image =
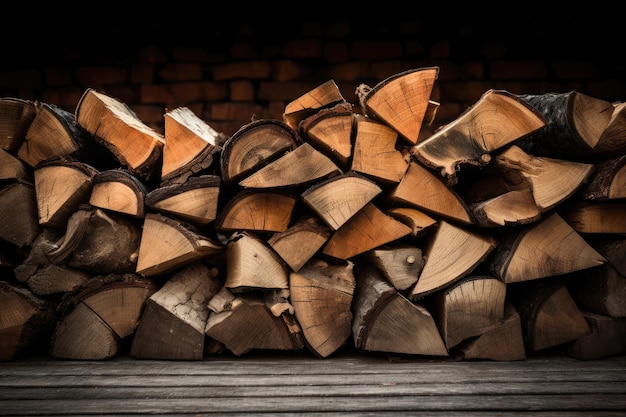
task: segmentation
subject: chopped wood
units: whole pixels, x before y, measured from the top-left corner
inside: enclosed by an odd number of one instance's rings
[[[351,309],[355,285],[355,278],[353,274],[353,263],[335,264],[315,259],[309,262],[297,272],[291,272],[289,276],[289,292],[296,319],[301,326],[306,346],[316,357],[325,358],[331,355],[344,345],[351,335],[352,317]]]
[[[208,302],[223,287],[216,271],[199,261],[180,268],[163,286],[149,296],[145,303],[145,310],[142,314],[135,333],[130,350],[130,354],[138,358],[176,360],[199,360],[203,358],[205,337],[204,332],[209,313]]]
[[[87,88],[78,102],[75,112],[75,120],[78,126],[92,135],[94,139],[105,147],[120,164],[143,181],[150,182],[159,178],[164,142],[163,136],[145,124],[129,106],[116,98],[91,88]]]
[[[569,292],[581,309],[606,316],[615,318],[626,317],[626,277],[609,263],[592,268],[586,270],[569,278],[567,283]]]
[[[309,261],[328,240],[332,232],[327,226],[318,221],[315,216],[299,218],[293,225],[283,232],[274,233],[267,241],[268,245],[288,264],[292,271],[297,272]]]
[[[218,210],[218,203],[221,187],[221,178],[216,175],[200,175],[200,176],[188,178],[184,183],[177,184],[163,185],[148,192],[145,196],[145,205],[151,209],[162,214],[175,217],[199,227],[204,227],[216,219]]]
[[[166,274],[196,261],[220,255],[225,251],[225,245],[199,233],[197,229],[191,225],[157,213],[148,213],[145,217],[138,254],[136,272],[145,276],[152,276]]]
[[[333,107],[321,110],[300,122],[298,132],[310,143],[334,161],[341,169],[346,170],[349,168],[352,157],[353,149],[353,135],[354,115],[353,105],[347,102],[338,104]]]
[[[261,233],[284,232],[288,228],[291,221],[296,199],[294,195],[282,193],[275,190],[267,190],[245,189],[240,191],[232,197],[217,215],[215,222],[215,229],[222,234],[227,234],[241,230]]]
[[[33,241],[42,231],[42,226],[39,221],[39,215],[35,188],[32,183],[27,183],[22,181],[18,181],[0,188],[0,237],[4,241],[9,243],[17,248],[21,248],[30,245]]]
[[[41,162],[34,170],[34,175],[39,223],[44,226],[64,230],[71,215],[83,204],[88,203],[92,190],[93,180],[98,171],[90,165],[70,159],[62,158],[54,158]]]
[[[393,207],[386,210],[385,213],[400,221],[408,226],[412,229],[411,236],[414,237],[419,237],[426,234],[437,224],[437,220],[417,209],[410,207]]]
[[[427,167],[434,170],[440,170],[440,174],[448,184],[453,185],[457,183],[457,172],[465,165],[485,166],[491,161],[491,152],[498,150],[527,135],[539,129],[545,125],[544,119],[530,106],[504,90],[487,90],[478,101],[458,118],[433,134],[433,135],[410,148],[411,154]]]
[[[506,283],[512,283],[532,280],[565,274],[601,265],[607,260],[594,250],[558,213],[554,212],[540,221],[517,230],[499,239],[497,246],[486,265],[489,270]]]
[[[603,233],[608,234],[613,234],[626,233],[626,206],[626,201],[622,200],[605,200],[601,201],[579,201],[563,207],[560,213],[564,220],[577,232],[587,234]]]
[[[411,161],[403,178],[391,191],[387,197],[397,206],[408,206],[422,210],[435,217],[444,218],[467,225],[474,223],[467,205],[456,191],[428,169],[417,162]]]
[[[377,268],[389,282],[399,291],[404,291],[415,284],[424,266],[426,259],[422,251],[419,247],[407,244],[400,243],[396,244],[384,245],[378,248],[366,252],[363,256],[369,264]]]
[[[622,199],[626,199],[626,154],[621,156],[603,161],[594,165],[595,169],[588,180],[582,187],[580,194],[581,198],[587,200],[598,201]]]
[[[295,130],[283,122],[270,119],[258,119],[243,126],[224,142],[220,155],[220,175],[226,185],[236,184],[240,180],[272,161],[278,158],[288,151],[294,150],[302,143]]]
[[[354,297],[354,316],[352,332],[355,346],[359,350],[368,351],[387,352],[433,356],[448,356],[448,352],[433,318],[427,308],[418,302],[411,302],[386,281],[383,275],[375,267],[365,264],[360,264],[355,272],[357,284]]]
[[[295,131],[298,131],[299,123],[308,117],[326,108],[342,103],[346,102],[334,80],[331,79],[318,86],[287,104],[282,117],[284,122]]]
[[[452,349],[460,343],[472,337],[481,335],[489,328],[501,322],[504,318],[506,290],[506,284],[494,277],[482,275],[473,275],[465,278],[437,293],[434,297],[436,308],[432,311],[448,350]]]
[[[411,233],[411,229],[404,224],[387,215],[373,203],[368,203],[365,207],[353,216],[339,229],[335,231],[322,250],[322,254],[341,260],[347,260],[375,248],[392,242],[397,241]]]
[[[491,235],[484,235],[446,221],[440,221],[435,232],[428,236],[425,251],[426,261],[415,285],[411,290],[409,298],[414,301],[449,286],[472,272],[496,247],[496,240]]]
[[[356,92],[363,111],[370,117],[382,121],[394,129],[411,144],[417,143],[422,125],[431,101],[431,95],[434,85],[439,73],[439,67],[425,67],[405,71],[394,75],[378,83],[372,88],[364,84],[358,86]]]
[[[209,305],[210,313],[205,330],[207,336],[220,342],[237,357],[253,350],[300,350],[304,348],[303,336],[298,322],[290,309],[283,309],[273,312],[271,308],[274,304],[274,298],[268,300],[261,294],[257,292],[248,292],[235,295],[226,288],[222,288],[219,293],[210,300]]]
[[[166,112],[164,116],[165,144],[163,150],[163,158],[161,172],[161,179],[162,185],[176,183],[183,183],[191,176],[212,168],[223,144],[228,138],[225,134],[218,132],[196,115],[187,107],[180,107]]]
[[[590,328],[590,333],[575,340],[565,345],[563,350],[563,354],[582,360],[596,360],[611,356],[622,354],[626,352],[626,317],[618,318],[608,317],[584,311],[582,313]]]
[[[89,199],[89,203],[93,206],[112,211],[126,214],[138,218],[144,218],[146,213],[145,206],[145,198],[149,188],[137,177],[126,170],[122,169],[112,169],[98,172],[94,176],[92,180],[92,187]]]
[[[32,169],[29,169],[28,165],[20,159],[9,152],[0,148],[0,181],[25,181],[32,182],[32,175],[33,177]]]
[[[292,151],[288,151],[282,156],[259,169],[239,182],[240,186],[246,188],[257,188],[301,187],[306,186],[318,181],[341,174],[342,172],[336,164],[328,157],[316,149],[308,143],[304,143]]]
[[[284,262],[260,237],[253,233],[244,231],[234,233],[229,238],[226,250],[226,258],[227,262],[226,279],[224,286],[234,293],[252,289],[287,289],[289,272]]]
[[[358,212],[382,192],[382,188],[372,180],[354,172],[349,172],[319,182],[305,190],[301,195],[302,201],[334,231],[340,228]]]
[[[18,152],[24,141],[29,127],[37,114],[39,103],[34,101],[10,97],[2,97],[0,100],[0,148],[10,153],[15,154]]]

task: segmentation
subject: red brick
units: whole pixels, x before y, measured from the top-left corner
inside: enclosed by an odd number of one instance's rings
[[[176,62],[164,66],[159,72],[160,77],[167,81],[192,81],[201,80],[203,77],[203,70],[201,65],[196,63],[184,63]]]
[[[115,66],[89,66],[75,69],[75,75],[79,84],[95,88],[111,84],[126,84],[129,80],[129,72],[125,67]]]
[[[253,60],[255,61],[233,62],[216,65],[211,68],[212,77],[215,81],[238,79],[263,79],[268,78],[271,74],[271,68],[267,61],[261,60]]]

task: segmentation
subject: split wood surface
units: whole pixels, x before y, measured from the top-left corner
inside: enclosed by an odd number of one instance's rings
[[[110,359],[126,350],[138,359],[198,360],[227,351],[239,357],[253,350],[306,351],[325,359],[346,346],[365,352],[468,359],[523,360],[531,353],[552,352],[589,360],[626,352],[626,284],[626,107],[575,92],[520,95],[491,89],[456,119],[425,138],[421,127],[434,123],[439,104],[430,97],[440,69],[426,66],[396,74],[374,86],[357,87],[358,103],[347,103],[332,79],[287,104],[282,120],[254,119],[229,137],[217,132],[185,107],[166,111],[163,134],[148,128],[123,101],[88,88],[72,114],[49,104],[11,98],[0,99],[0,271],[0,360],[11,360],[41,349],[59,359]]]

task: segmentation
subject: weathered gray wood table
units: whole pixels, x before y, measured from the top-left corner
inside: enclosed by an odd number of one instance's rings
[[[302,353],[260,353],[241,356],[209,356],[201,361],[166,361],[144,360],[123,356],[104,361],[69,361],[38,357],[0,363],[0,416],[96,415],[101,416],[159,415],[299,416],[306,415],[342,416],[426,415],[447,416],[593,416],[626,415],[626,356],[584,361],[561,356],[530,357],[523,361],[502,362],[404,357],[348,352],[321,359]]]

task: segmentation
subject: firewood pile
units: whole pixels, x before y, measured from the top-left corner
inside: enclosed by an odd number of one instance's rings
[[[200,360],[209,355],[232,354],[239,357],[253,350],[306,351],[319,358],[327,358],[340,349],[463,359],[524,360],[527,355],[546,352],[590,360],[626,352],[626,103],[612,103],[576,92],[519,95],[491,89],[454,121],[424,134],[426,127],[434,126],[439,103],[430,98],[440,68],[426,67],[401,72],[373,86],[357,87],[358,104],[346,101],[332,79],[287,104],[281,120],[253,119],[230,137],[215,130],[186,107],[165,111],[163,134],[146,126],[126,104],[103,92],[87,88],[72,114],[52,104],[13,98],[0,98],[0,359],[5,361],[41,352],[60,359],[107,359],[124,352],[139,359]]]

